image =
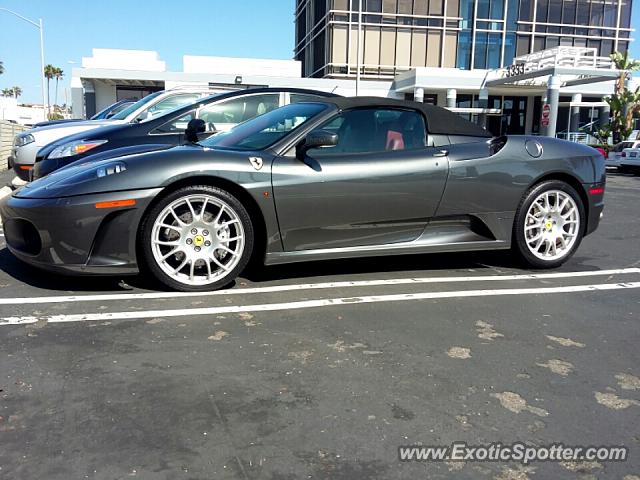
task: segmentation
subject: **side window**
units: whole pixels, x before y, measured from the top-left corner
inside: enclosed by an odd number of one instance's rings
[[[335,147],[312,149],[308,151],[310,156],[375,152],[417,149],[426,147],[426,130],[424,118],[418,111],[383,108],[369,108],[367,109],[357,109],[341,113],[324,124],[320,129],[328,130],[338,135],[338,143]]]
[[[290,93],[290,103],[305,102],[315,102],[325,100],[327,98],[322,96],[311,94]]]
[[[220,129],[223,125],[232,126],[240,123],[278,108],[279,104],[279,94],[266,94],[264,95],[252,95],[236,98],[221,102],[202,108],[199,112],[198,117]]]
[[[176,119],[175,118],[158,127],[149,133],[153,135],[156,134],[168,134],[175,133],[177,134],[182,133],[186,130],[188,122],[194,118],[195,118],[195,110],[193,110],[188,113]]]
[[[195,102],[200,96],[199,94],[193,93],[191,94],[181,94],[168,97],[149,107],[146,111],[142,112],[138,117],[139,120],[145,120],[156,117],[164,113],[184,105]]]

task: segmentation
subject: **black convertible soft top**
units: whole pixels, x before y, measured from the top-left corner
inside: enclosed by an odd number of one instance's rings
[[[379,97],[372,97],[362,96],[360,97],[339,97],[326,100],[327,103],[335,104],[340,110],[344,110],[353,108],[376,107],[382,107],[409,108],[416,109],[422,112],[426,119],[428,132],[432,134],[455,135],[481,137],[491,138],[492,134],[478,125],[469,121],[450,111],[441,107],[423,103]]]

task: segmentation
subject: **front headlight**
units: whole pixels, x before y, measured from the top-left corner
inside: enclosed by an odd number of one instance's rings
[[[20,134],[15,136],[14,142],[14,146],[19,147],[21,147],[29,144],[34,142],[35,140],[34,136],[31,134]]]
[[[88,141],[78,141],[70,142],[55,148],[47,157],[51,159],[60,158],[78,155],[85,153],[103,144],[107,143],[107,140],[92,140]]]

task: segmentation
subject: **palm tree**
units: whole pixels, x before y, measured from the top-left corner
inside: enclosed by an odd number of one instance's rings
[[[603,125],[599,134],[599,138],[608,138],[609,134],[612,135],[614,144],[624,140],[630,135],[633,129],[633,120],[640,112],[640,87],[633,91],[629,90],[627,86],[628,80],[631,76],[632,72],[640,70],[640,60],[629,59],[628,50],[623,53],[619,52],[613,53],[610,57],[614,66],[620,73],[615,85],[614,94],[604,99],[610,106],[611,117],[610,121],[607,125]]]
[[[54,78],[56,73],[56,67],[50,64],[47,64],[44,68],[44,75],[47,80],[47,98],[50,98],[50,80]]]
[[[56,67],[55,69],[54,76],[56,81],[55,90],[55,98],[54,105],[57,105],[58,85],[59,80],[60,80],[64,77],[64,73],[62,69]]]
[[[629,59],[628,51],[623,52],[625,53],[617,52],[613,53],[610,57],[616,69],[623,72],[618,79],[616,86],[616,93],[621,93],[624,89],[626,80],[630,77],[632,72],[635,71],[640,70],[640,60]]]
[[[17,99],[23,92],[21,88],[17,86],[15,86],[10,89],[12,92],[13,96]]]
[[[4,68],[3,63],[4,62],[0,61],[0,74],[3,74],[4,72]]]
[[[13,96],[13,90],[10,88],[6,88],[2,89],[1,95],[4,97],[9,97]]]

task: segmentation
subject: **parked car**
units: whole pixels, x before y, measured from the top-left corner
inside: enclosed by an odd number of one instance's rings
[[[200,133],[199,138],[203,138],[217,132],[228,130],[237,124],[286,104],[332,97],[336,95],[317,91],[292,88],[258,88],[235,91],[203,98],[194,103],[170,111],[164,114],[138,123],[107,126],[65,137],[44,147],[38,152],[31,179],[40,178],[64,166],[94,154],[106,152],[104,156],[135,153],[151,149],[160,149],[184,143],[186,130],[191,120],[198,119],[203,120],[205,131]]]
[[[640,173],[640,146],[635,148],[625,148],[622,152],[619,169],[623,172],[628,172],[636,174]]]
[[[17,176],[24,180],[28,180],[30,171],[33,167],[37,152],[43,147],[52,142],[69,135],[113,124],[132,124],[156,116],[182,105],[192,103],[202,96],[210,95],[212,91],[208,89],[186,89],[182,88],[157,92],[149,95],[122,110],[108,119],[83,121],[59,124],[30,129],[15,136],[13,148],[10,157],[10,161]]]
[[[617,144],[610,150],[606,159],[606,166],[618,168],[620,165],[621,160],[623,156],[622,154],[624,149],[629,148],[636,148],[640,146],[640,140],[631,140],[627,141],[624,141]]]
[[[90,120],[102,120],[110,118],[137,101],[133,99],[128,99],[119,101],[105,108],[91,117]],[[67,119],[52,120],[40,122],[33,125],[32,128],[36,128],[53,125],[59,125],[65,123],[85,121],[82,119],[67,118]]]
[[[513,136],[492,138],[486,130],[439,106],[373,97],[356,97],[297,103],[284,106],[195,144],[95,162],[78,162],[31,183],[0,201],[0,209],[7,246],[18,259],[45,269],[78,274],[132,274],[142,269],[175,290],[200,291],[224,287],[242,271],[252,256],[268,264],[339,258],[475,250],[513,250],[526,264],[538,268],[558,267],[573,255],[584,236],[596,230],[604,207],[605,169],[603,157],[587,146],[547,137]]]

